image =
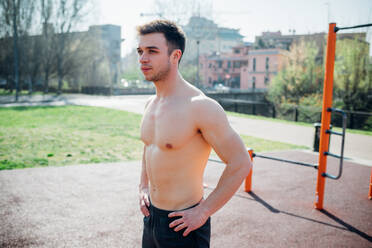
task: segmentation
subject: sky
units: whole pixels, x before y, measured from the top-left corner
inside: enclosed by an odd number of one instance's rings
[[[121,26],[122,36],[124,40],[122,44],[122,57],[129,53],[137,46],[135,27],[139,25],[157,18],[156,15],[141,16],[140,13],[151,14],[156,13],[159,5],[157,2],[161,2],[165,3],[164,8],[176,18],[180,20],[181,24],[186,24],[185,21],[188,14],[194,13],[211,19],[221,27],[240,29],[240,33],[245,36],[244,41],[249,41],[253,42],[255,37],[266,31],[280,31],[284,34],[292,33],[294,29],[297,34],[306,34],[320,32],[328,32],[328,22],[336,22],[338,27],[351,26],[361,24],[372,23],[372,0],[260,0],[167,0],[94,0],[94,8],[91,16],[86,21],[86,26],[97,24],[113,24]],[[367,40],[372,43],[372,27],[352,30],[346,32],[368,32]],[[171,3],[176,2],[176,6]]]

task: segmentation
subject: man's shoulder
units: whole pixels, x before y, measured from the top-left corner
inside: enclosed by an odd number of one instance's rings
[[[207,96],[202,92],[201,91],[198,93],[191,97],[191,101],[193,104],[205,106],[206,105],[210,105],[219,104],[215,100]]]
[[[201,91],[201,93],[191,98],[191,104],[194,112],[199,114],[202,115],[209,115],[215,113],[224,113],[224,111],[220,104],[215,100],[207,96],[203,93]]]
[[[146,101],[145,105],[145,109],[147,109],[148,105],[155,99],[156,95],[151,95]]]

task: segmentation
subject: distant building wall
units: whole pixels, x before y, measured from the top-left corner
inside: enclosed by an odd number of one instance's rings
[[[186,42],[186,46],[185,55],[184,59],[188,61],[196,61],[197,59],[198,48],[197,41],[199,41],[199,55],[215,53],[223,53],[231,51],[232,47],[243,44],[243,40],[244,36],[239,33],[239,29],[235,29],[227,28],[220,27],[211,20],[203,17],[194,16],[190,18],[190,19],[188,24],[182,27],[187,37]]]
[[[267,89],[272,79],[282,69],[285,54],[290,47],[294,42],[298,42],[302,40],[307,41],[313,41],[319,49],[318,59],[323,60],[323,50],[326,45],[326,33],[320,33],[304,35],[283,35],[279,32],[263,32],[261,36],[257,36],[254,44],[249,44],[232,46],[229,52],[213,53],[201,55],[199,61],[202,81],[202,85],[206,88],[212,87],[216,84],[222,84],[233,88],[246,89]],[[363,42],[366,42],[366,33],[343,33],[338,35],[338,39],[358,39]]]
[[[222,84],[232,88],[247,89],[258,88],[262,89],[267,88],[271,79],[277,74],[278,70],[280,70],[283,50],[279,49],[268,49],[252,50],[250,45],[246,46],[234,47],[231,53],[219,55],[220,54],[215,54],[208,56],[205,55],[200,57],[200,66],[202,75],[203,85],[205,88],[212,87],[216,84]]]
[[[275,49],[264,49],[250,50],[249,55],[248,70],[246,71],[249,82],[248,84],[249,88],[267,88],[271,80],[278,72],[281,68],[282,58],[283,54],[283,50],[273,48]]]

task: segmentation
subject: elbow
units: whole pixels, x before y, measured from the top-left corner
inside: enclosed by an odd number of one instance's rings
[[[250,161],[247,162],[246,160],[238,164],[240,164],[239,169],[239,175],[243,178],[247,177],[249,174],[251,170],[252,166],[252,162]]]
[[[249,158],[247,159],[244,157],[240,157],[240,158],[227,164],[231,165],[227,168],[230,168],[231,171],[239,177],[244,178],[248,176],[252,168],[252,162]]]
[[[249,161],[248,163],[244,163],[242,167],[242,174],[245,176],[243,177],[247,177],[249,174],[252,168],[252,163]]]
[[[253,162],[251,158],[249,157],[245,159],[243,164],[245,176],[247,177],[251,171],[253,166]]]

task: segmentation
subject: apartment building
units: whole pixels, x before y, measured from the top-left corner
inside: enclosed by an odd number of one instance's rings
[[[282,66],[283,58],[285,51],[276,47],[271,49],[260,49],[250,50],[248,57],[248,65],[242,68],[241,73],[241,84],[240,89],[266,89],[272,79],[280,70]]]
[[[201,80],[201,85],[205,88],[212,88],[217,84],[221,84],[232,88],[243,89],[266,89],[272,79],[281,69],[283,65],[283,61],[285,54],[290,48],[291,44],[302,40],[309,41],[314,41],[319,49],[319,59],[323,59],[323,50],[326,45],[326,34],[322,33],[299,35],[283,35],[279,32],[263,32],[261,36],[257,36],[254,43],[250,43],[246,42],[242,45],[235,46],[228,52],[215,52],[208,55],[201,55],[199,59],[199,65]],[[366,33],[343,33],[338,35],[338,39],[358,39],[362,42],[366,42]]]
[[[221,54],[215,53],[211,55],[202,55],[200,58],[200,68],[202,80],[202,86],[209,89],[217,84],[222,84],[231,88],[246,89],[258,88],[263,89],[267,88],[270,81],[277,73],[280,70],[283,53],[282,49],[275,48],[271,49],[252,49],[252,43],[245,43],[244,45],[234,47],[230,53],[225,53]]]
[[[225,53],[231,51],[232,47],[238,46],[244,44],[243,40],[244,36],[239,33],[239,29],[234,29],[230,28],[220,27],[215,23],[213,21],[203,17],[197,16],[192,16],[186,26],[182,27],[187,37],[186,43],[186,47],[185,56],[182,60],[192,61],[196,61],[198,55],[210,54],[215,53]]]
[[[327,33],[299,34],[282,35],[280,31],[275,32],[264,32],[259,36],[255,36],[255,48],[263,49],[272,48],[278,48],[286,50],[290,50],[290,46],[295,42],[299,42],[303,40],[307,42],[310,41],[314,42],[319,49],[319,55],[322,56],[324,48],[326,47]],[[354,33],[341,33],[343,32],[337,34],[337,40],[350,39],[357,39],[362,42],[366,42],[366,32]]]

